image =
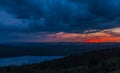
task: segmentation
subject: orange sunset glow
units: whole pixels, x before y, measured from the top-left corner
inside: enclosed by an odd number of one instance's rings
[[[106,42],[120,42],[120,34],[119,36],[120,32],[120,28],[115,28],[111,29],[108,29],[96,32],[90,33],[69,33],[61,32],[54,34],[50,34],[47,36],[49,37],[41,41],[46,42],[52,42],[50,41],[57,42],[87,42],[91,43],[94,42],[92,43]]]
[[[93,43],[92,42],[94,43],[95,41],[95,43],[104,42],[120,42],[120,38],[118,36],[117,38],[115,37],[111,38],[103,38],[95,39],[97,38],[93,39],[88,39],[84,41],[87,42]]]

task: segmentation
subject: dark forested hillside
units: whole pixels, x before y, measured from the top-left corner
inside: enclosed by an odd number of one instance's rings
[[[21,66],[17,66],[1,67],[0,69],[0,73],[120,73],[120,48],[111,48],[107,49],[101,50],[89,52],[83,54],[79,54],[68,56],[64,58],[58,59],[52,61],[48,61],[37,64],[27,65]]]

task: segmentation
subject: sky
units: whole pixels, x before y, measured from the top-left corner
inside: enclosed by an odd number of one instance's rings
[[[0,42],[120,42],[120,0],[0,0]]]

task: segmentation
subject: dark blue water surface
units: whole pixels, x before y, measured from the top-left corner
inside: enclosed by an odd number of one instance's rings
[[[21,56],[23,57],[19,57],[5,58],[1,58],[0,61],[0,66],[5,66],[18,65],[28,64],[39,63],[45,61],[47,61],[60,58],[64,57],[62,56]]]

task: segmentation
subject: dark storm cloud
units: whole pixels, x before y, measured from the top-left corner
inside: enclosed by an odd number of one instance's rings
[[[23,24],[28,23],[25,25],[29,25],[27,27],[23,25],[19,24],[20,25],[16,24],[17,25],[13,31],[18,29],[19,28],[18,30],[23,32],[22,27],[24,27],[24,31],[35,32],[58,32],[62,31],[67,32],[82,32],[86,30],[93,29],[93,30],[95,29],[99,30],[111,28],[118,27],[120,26],[119,24],[120,16],[120,1],[118,0],[33,0],[35,1],[31,0],[0,0],[1,11],[2,10],[4,10],[9,13],[13,15],[15,18],[20,20],[27,19]],[[1,20],[3,18],[1,17],[0,17]],[[13,25],[12,27],[14,27]],[[9,26],[10,28],[10,25]]]
[[[8,0],[10,1],[6,0],[1,0],[1,7],[12,14],[16,15],[17,18],[22,18],[20,19],[24,18],[28,18],[31,16],[37,17],[36,18],[41,16],[42,14],[42,10],[39,9],[31,4],[28,3],[27,0]]]
[[[49,33],[41,33],[43,32],[39,33],[31,33],[33,34],[29,33],[17,33],[19,32],[15,33],[17,32],[11,33],[5,32],[1,32],[0,35],[0,42],[38,42],[36,41],[40,42],[40,40],[47,38],[47,35],[45,35]]]

